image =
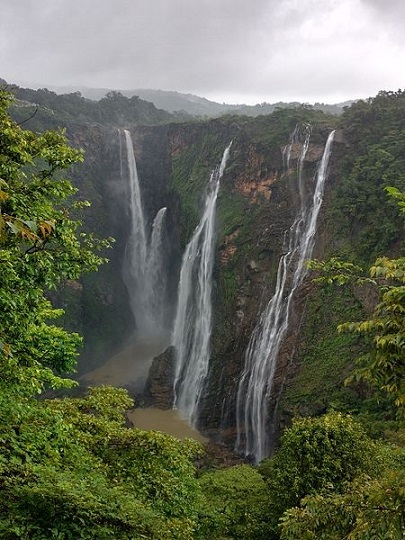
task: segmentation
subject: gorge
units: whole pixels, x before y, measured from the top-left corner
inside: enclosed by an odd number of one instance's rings
[[[297,195],[297,210],[292,209],[292,222],[278,239],[282,252],[280,262],[271,261],[278,268],[274,293],[265,310],[260,316],[244,353],[245,365],[230,393],[236,397],[231,413],[236,419],[236,451],[259,462],[270,453],[271,446],[268,441],[268,403],[280,347],[287,331],[292,300],[306,273],[305,262],[311,255],[315,239],[316,223],[322,200],[333,132],[327,139],[323,153],[320,149],[309,174],[304,179],[304,162],[309,147],[311,126],[296,124],[290,142],[281,151],[281,161],[285,170],[278,171],[281,181],[290,183]],[[176,307],[172,332],[171,379],[161,381],[163,385],[172,386],[171,398],[166,405],[177,409],[188,422],[204,431],[204,423],[198,420],[203,410],[211,362],[212,291],[215,239],[217,232],[215,225],[216,203],[231,148],[230,144],[223,153],[221,164],[211,172],[201,218],[184,250],[183,260],[180,271]],[[130,131],[125,130],[125,138],[130,184],[131,231],[127,238],[123,265],[125,282],[134,316],[138,338],[143,341],[147,338],[159,343],[162,331],[153,313],[165,313],[169,308],[164,301],[164,286],[169,278],[161,268],[157,273],[147,266],[147,260],[160,258],[154,246],[161,240],[148,240],[143,215],[141,192]],[[152,231],[161,234],[161,219],[166,212],[165,207],[156,214]],[[270,195],[266,192],[275,179],[259,184],[264,199]],[[131,377],[129,368],[124,386],[141,388]],[[256,293],[264,300],[267,293],[267,282],[262,289]],[[133,373],[137,373],[136,364],[140,362],[134,351],[132,358],[134,365]],[[218,424],[223,427],[228,413],[222,412]],[[146,371],[142,360],[139,366],[144,380]],[[110,369],[117,370],[117,362],[111,362]],[[152,355],[145,366],[152,366]],[[219,427],[215,437],[223,436]],[[135,341],[133,351],[140,347]],[[162,302],[156,310],[158,298]]]
[[[405,261],[403,257],[405,194],[405,92],[383,92],[366,102],[358,102],[336,118],[303,106],[257,118],[235,116],[179,122],[138,99],[128,99],[114,93],[92,105],[78,95],[60,96],[14,88],[17,98],[9,116],[12,96],[0,89],[0,365],[0,537],[52,539],[147,538],[157,540],[350,538],[402,538],[405,526],[404,419]],[[70,144],[63,133],[43,128],[65,125]],[[85,337],[78,362],[79,332]]]
[[[348,182],[357,182],[355,162],[367,154],[375,142],[363,117],[374,114],[377,104],[355,104],[340,118],[307,109],[276,110],[272,115],[257,118],[233,117],[173,124],[156,110],[149,125],[136,117],[136,102],[112,95],[107,101],[111,115],[104,120],[67,120],[67,132],[72,144],[85,148],[87,161],[73,170],[72,179],[94,206],[84,218],[85,226],[95,226],[99,233],[116,238],[108,266],[76,283],[68,283],[58,297],[67,312],[65,324],[82,332],[86,343],[79,365],[79,375],[108,366],[101,382],[112,382],[131,389],[140,403],[180,409],[191,424],[198,426],[204,435],[257,462],[271,453],[280,431],[297,409],[304,414],[321,413],[337,400],[345,406],[358,406],[361,399],[357,388],[344,388],[343,381],[352,357],[350,339],[332,337],[332,330],[352,312],[361,313],[368,309],[368,300],[352,290],[339,297],[313,283],[304,263],[310,257],[324,258],[342,251],[367,261],[383,249],[395,248],[396,232],[373,238],[360,194],[348,200]],[[142,384],[136,384],[138,374],[129,367],[137,340],[142,353]],[[59,121],[56,106],[52,119],[44,108],[33,121],[39,126]],[[232,139],[226,167],[211,173]],[[395,222],[394,211],[380,195],[377,203]],[[114,116],[114,106],[128,105],[128,112]],[[160,343],[153,353],[147,353],[149,338]],[[323,366],[315,361],[321,348],[327,357]],[[119,355],[122,374],[116,378],[117,364],[109,362]],[[367,259],[361,252],[365,234],[369,244]],[[333,366],[324,385],[324,366]],[[380,111],[391,97],[380,96]],[[25,104],[15,112],[20,115],[30,107]],[[172,341],[175,346],[158,355]],[[333,153],[329,153],[333,133]],[[375,165],[383,169],[385,161]]]

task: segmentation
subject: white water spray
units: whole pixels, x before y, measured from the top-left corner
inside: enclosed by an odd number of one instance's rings
[[[155,324],[160,329],[164,328],[165,324],[166,290],[167,292],[167,274],[164,268],[164,260],[163,256],[164,250],[164,224],[167,208],[163,207],[157,213],[153,222],[151,238],[147,255],[146,268],[147,279],[145,285],[147,288],[148,303],[151,316],[150,324]]]
[[[334,135],[334,131],[329,135],[321,161],[318,167],[314,192],[310,201],[306,203],[302,176],[304,160],[309,145],[310,129],[306,126],[297,165],[298,187],[301,204],[294,222],[286,234],[287,243],[285,254],[280,258],[274,295],[261,315],[258,323],[251,337],[245,356],[245,364],[239,384],[237,395],[237,433],[236,450],[245,455],[251,455],[257,464],[269,454],[268,425],[268,406],[279,350],[288,328],[291,305],[294,294],[303,281],[307,271],[305,261],[311,256],[314,245],[317,219],[322,202],[328,164]],[[297,144],[299,132],[296,128],[293,134],[291,142],[285,149],[284,154],[287,170],[290,165],[291,149],[293,144]]]
[[[135,318],[138,334],[144,335],[159,334],[164,325],[164,306],[166,298],[166,279],[163,269],[163,231],[166,208],[160,209],[155,218],[152,228],[150,242],[148,242],[148,234],[146,230],[141,193],[131,134],[128,130],[123,130],[126,155],[126,167],[122,166],[124,152],[121,152],[121,175],[128,174],[128,192],[130,227],[125,255],[124,268],[124,279],[129,295],[130,306]]]
[[[182,262],[178,292],[178,303],[172,338],[172,342],[175,348],[174,407],[179,409],[192,426],[196,425],[198,418],[198,408],[209,366],[212,317],[211,295],[212,287],[212,273],[215,250],[215,216],[216,204],[221,178],[225,169],[230,150],[231,144],[224,151],[220,166],[213,171],[210,178],[203,215],[185,251]]]

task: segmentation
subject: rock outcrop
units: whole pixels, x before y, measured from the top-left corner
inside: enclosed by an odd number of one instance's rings
[[[154,359],[151,366],[147,383],[145,389],[145,398],[154,406],[163,409],[170,409],[173,405],[173,390],[174,368],[174,351],[173,347],[170,347]]]

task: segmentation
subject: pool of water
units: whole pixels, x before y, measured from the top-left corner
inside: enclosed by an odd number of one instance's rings
[[[181,417],[179,411],[173,409],[165,410],[154,408],[137,408],[128,412],[127,416],[136,428],[160,431],[174,436],[180,439],[188,438],[192,438],[201,442],[205,442],[207,439],[203,437],[200,433],[189,425],[186,420]]]
[[[170,345],[169,335],[167,335],[150,338],[141,338],[112,357],[103,365],[83,375],[80,380],[84,385],[93,386],[108,385],[121,387],[128,386],[137,392],[142,392],[152,363],[153,359],[164,351]]]

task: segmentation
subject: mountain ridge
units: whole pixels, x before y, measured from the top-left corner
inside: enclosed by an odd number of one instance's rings
[[[349,106],[356,100],[350,100],[334,104],[316,103],[312,104],[295,101],[291,102],[280,101],[273,103],[264,102],[253,105],[220,103],[191,93],[156,89],[144,89],[140,88],[131,90],[106,88],[94,88],[77,85],[58,86],[54,85],[47,85],[46,89],[61,95],[79,92],[82,97],[95,101],[99,101],[112,92],[120,94],[127,98],[138,97],[143,100],[154,104],[156,108],[165,110],[170,113],[186,113],[193,116],[204,117],[215,117],[230,114],[244,115],[253,117],[272,113],[278,108],[295,108],[301,106],[337,115],[342,114],[345,107]]]

